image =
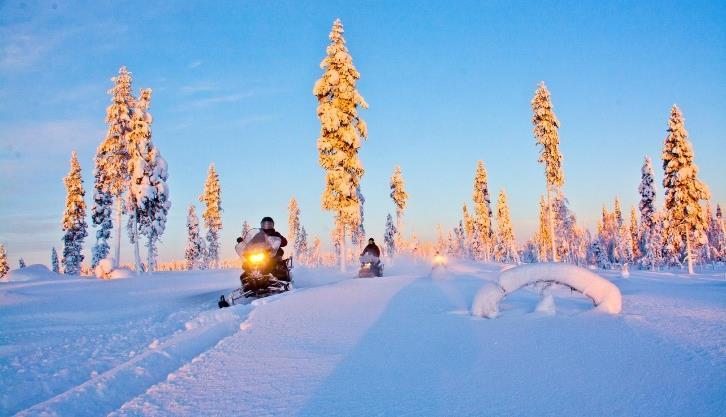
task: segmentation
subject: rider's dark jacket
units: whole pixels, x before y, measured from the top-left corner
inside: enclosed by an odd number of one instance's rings
[[[369,243],[365,248],[362,253],[361,256],[363,256],[368,253],[369,254],[378,258],[380,258],[380,250],[376,244],[374,243]]]

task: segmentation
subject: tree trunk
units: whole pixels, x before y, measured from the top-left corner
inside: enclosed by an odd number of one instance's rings
[[[134,239],[134,254],[135,272],[137,275],[140,274],[142,268],[140,255],[139,248],[139,237],[137,217],[135,213],[131,216],[133,216],[133,231],[132,231]]]
[[[549,184],[547,186],[547,194],[548,216],[548,220],[550,232],[552,259],[553,262],[559,262],[559,260],[556,248],[556,239],[554,231],[554,218],[552,210],[551,195],[551,188]]]
[[[120,264],[120,254],[121,238],[121,234],[122,224],[121,226],[122,218],[122,203],[121,198],[119,195],[116,199],[115,215],[116,219],[116,225],[115,223],[116,230],[114,256],[114,268],[118,268]]]
[[[147,261],[147,273],[151,274],[154,270],[156,265],[156,262],[154,258],[154,243],[151,238],[150,238],[148,242]]]
[[[346,271],[346,259],[347,255],[346,244],[346,233],[345,226],[340,226],[341,232],[338,238],[340,239],[339,243],[340,247],[340,255],[339,253],[340,261],[340,272],[345,273]]]
[[[693,275],[694,273],[692,254],[690,239],[690,234],[686,226],[686,252],[688,267],[688,274]]]

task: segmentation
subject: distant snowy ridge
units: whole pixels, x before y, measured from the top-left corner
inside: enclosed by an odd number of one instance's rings
[[[569,287],[583,294],[592,300],[597,310],[609,314],[620,314],[622,307],[622,297],[620,291],[614,284],[591,271],[574,265],[561,263],[546,263],[538,264],[524,265],[504,270],[499,276],[498,285],[487,284],[476,295],[472,308],[472,315],[491,318],[497,317],[499,303],[507,295],[523,287],[540,282],[545,283],[553,283]]]

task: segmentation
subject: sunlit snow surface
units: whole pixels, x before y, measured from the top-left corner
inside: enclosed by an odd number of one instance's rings
[[[450,262],[445,271],[432,274],[430,264],[413,264],[398,260],[389,264],[384,278],[354,280],[355,270],[344,276],[332,270],[297,270],[295,291],[250,304],[218,310],[215,301],[239,282],[237,270],[156,274],[109,281],[57,278],[0,284],[0,415],[135,416],[264,416],[377,415],[488,416],[593,415],[632,416],[721,415],[726,407],[726,279],[723,270],[696,276],[631,271],[630,279],[621,279],[618,271],[599,273],[619,287],[624,301],[620,316],[593,312],[591,300],[568,289],[551,289],[557,309],[535,312],[540,301],[537,290],[528,287],[510,294],[500,303],[501,315],[495,320],[475,318],[468,312],[477,291],[488,281],[495,280],[502,266]]]

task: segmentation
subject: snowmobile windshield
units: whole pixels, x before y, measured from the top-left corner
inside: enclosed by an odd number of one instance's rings
[[[280,247],[282,241],[279,237],[273,236],[268,236],[262,229],[251,229],[242,237],[242,241],[237,244],[235,248],[238,255],[242,257],[245,252],[253,250],[268,251],[275,253]]]

